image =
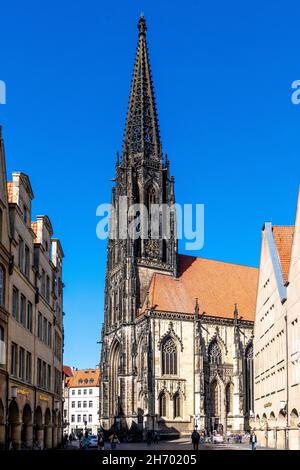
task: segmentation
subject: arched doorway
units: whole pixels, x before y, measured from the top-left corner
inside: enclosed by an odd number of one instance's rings
[[[290,415],[290,426],[296,428],[298,427],[299,422],[299,418],[298,413],[296,409],[293,409]]]
[[[42,411],[40,407],[41,406],[38,406],[35,411],[34,426],[34,441],[39,448],[43,448],[44,439],[44,435],[43,420]]]
[[[8,436],[9,444],[15,449],[20,449],[21,447],[21,424],[19,414],[19,409],[17,404],[15,400],[12,400],[9,406],[8,415]]]
[[[289,441],[289,450],[295,450],[299,449],[299,415],[297,410],[293,409],[290,414],[290,420]]]
[[[21,435],[22,447],[25,449],[31,449],[33,445],[33,429],[32,416],[32,412],[31,408],[29,404],[25,404],[24,409],[23,407],[22,422],[22,430]]]
[[[0,450],[3,450],[5,447],[5,412],[3,403],[0,397]]]
[[[223,430],[223,426],[221,422],[220,423],[221,417],[221,391],[220,386],[217,380],[215,380],[211,383],[210,390],[210,430],[211,432],[215,431],[222,434]]]
[[[273,448],[277,447],[276,446],[276,419],[275,415],[273,411],[271,411],[269,416],[268,425],[268,447]]]
[[[51,413],[48,407],[45,412],[44,427],[44,447],[47,449],[51,449],[52,447],[52,434],[51,417]]]
[[[120,389],[118,376],[120,360],[120,346],[119,342],[115,342],[115,343],[112,347],[110,358],[110,366],[109,370],[110,376],[110,416],[113,418],[120,414]]]
[[[280,411],[278,415],[277,422],[278,427],[277,436],[277,449],[286,449],[287,445],[287,441],[286,424],[287,420],[286,418],[286,414],[284,411]]]

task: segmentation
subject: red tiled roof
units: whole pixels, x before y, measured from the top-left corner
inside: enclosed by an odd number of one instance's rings
[[[295,227],[293,226],[273,226],[273,234],[275,243],[277,248],[284,280],[286,283],[288,280],[289,270],[291,259],[292,246]]]
[[[100,369],[84,369],[82,370],[76,370],[73,372],[73,376],[69,378],[68,382],[68,386],[72,388],[77,387],[86,387],[99,386],[100,373]]]
[[[67,377],[72,377],[73,375],[73,371],[71,367],[69,366],[64,365],[63,368],[63,372],[66,378]]]
[[[256,296],[258,277],[258,269],[251,267],[208,259],[192,257],[185,255],[179,255],[179,278],[157,273],[153,275],[150,286],[149,293],[150,309],[161,311],[194,314],[195,299],[198,298],[200,313],[204,312],[208,316],[226,318],[233,318],[234,304],[238,304],[239,316],[245,320],[254,321],[256,304]],[[147,299],[144,303],[141,313],[145,311]]]

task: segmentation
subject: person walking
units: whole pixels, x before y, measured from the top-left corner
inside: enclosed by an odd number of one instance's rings
[[[197,430],[195,428],[191,436],[192,441],[193,445],[193,450],[199,450],[199,444],[200,436]]]
[[[250,436],[251,451],[252,450],[256,450],[257,442],[257,437],[254,431],[253,430]]]
[[[103,450],[104,448],[104,441],[105,441],[103,432],[99,432],[98,435],[97,441],[98,445],[98,450]]]
[[[116,433],[114,432],[110,437],[111,448],[112,450],[116,449],[117,444],[119,444],[120,443],[118,437]]]
[[[85,433],[81,441],[81,449],[86,450],[88,449],[90,443],[89,434],[88,436],[88,431],[85,431]]]
[[[152,442],[152,433],[149,429],[147,432],[146,441],[148,446],[150,446]]]

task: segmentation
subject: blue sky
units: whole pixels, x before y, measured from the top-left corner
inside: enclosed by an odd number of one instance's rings
[[[267,220],[277,224],[293,224],[299,176],[300,128],[300,107],[291,103],[291,83],[300,78],[299,43],[299,2],[257,1],[246,2],[217,0],[213,2],[167,0],[102,2],[98,0],[49,2],[11,0],[1,3],[1,38],[0,77],[7,84],[7,104],[0,107],[0,122],[3,126],[8,173],[21,170],[29,175],[36,198],[33,209],[35,214],[48,213],[57,236],[61,239],[65,253],[64,276],[65,286],[65,363],[79,367],[94,367],[99,361],[99,339],[103,308],[106,244],[96,238],[96,207],[110,198],[116,151],[121,150],[124,125],[137,38],[137,22],[140,12],[144,11],[148,26],[148,41],[164,151],[168,153],[176,183],[177,203],[205,203],[205,247],[196,255],[251,265],[258,265],[262,223]]]

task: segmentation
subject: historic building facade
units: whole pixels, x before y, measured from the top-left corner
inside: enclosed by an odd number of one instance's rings
[[[259,443],[264,446],[282,449],[300,449],[300,389],[300,326],[299,308],[300,300],[300,288],[299,284],[300,274],[300,199],[299,197],[295,226],[274,226],[270,223],[266,223],[263,227],[256,315],[255,321],[254,356],[255,404],[252,425],[257,431]]]
[[[83,369],[79,370],[64,366],[65,377],[63,394],[64,398],[64,428],[67,435],[72,434],[77,435],[87,430],[96,436],[99,429],[99,369]]]
[[[104,322],[102,334],[100,398],[100,422],[104,430],[117,425],[124,429],[157,429],[162,432],[180,434],[189,433],[194,426],[222,432],[241,430],[249,426],[249,417],[253,411],[252,364],[252,340],[258,270],[250,267],[178,254],[177,245],[174,179],[170,173],[170,162],[162,151],[146,38],[146,23],[142,16],[138,24],[139,34],[121,159],[117,154],[115,185],[112,194],[112,203],[116,213],[120,213],[120,205],[125,199],[128,205],[140,204],[140,218],[143,222],[143,207],[150,213],[152,204],[163,204],[169,208],[168,237],[164,238],[161,218],[158,237],[153,237],[137,226],[138,237],[121,237],[118,222],[114,222],[110,232],[114,234],[108,241]],[[131,225],[135,218],[129,210],[126,222]]]
[[[62,267],[63,251],[58,239],[52,238],[53,232],[50,220],[47,216],[38,216],[35,222],[31,222],[31,208],[33,193],[28,176],[22,173],[13,173],[11,182],[6,182],[6,174],[3,139],[0,134],[0,317],[0,448],[10,443],[16,448],[31,448],[34,440],[42,449],[56,447],[61,441],[62,406],[61,391],[63,336],[63,298]]]

